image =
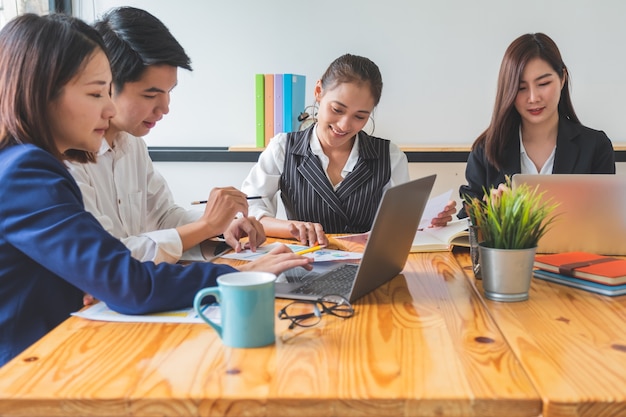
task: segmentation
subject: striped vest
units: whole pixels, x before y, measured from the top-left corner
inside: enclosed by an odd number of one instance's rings
[[[281,196],[288,219],[320,223],[326,233],[360,233],[370,230],[385,186],[390,180],[391,172],[388,140],[373,137],[359,131],[359,159],[352,172],[348,174],[335,191],[327,177],[318,158],[313,154],[309,146],[309,139],[313,131],[313,126],[303,131],[288,133],[288,139],[286,144],[284,169],[280,179]]]

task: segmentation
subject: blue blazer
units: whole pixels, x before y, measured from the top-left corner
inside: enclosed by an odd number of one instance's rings
[[[559,122],[554,164],[552,174],[614,174],[616,170],[615,165],[615,156],[611,141],[604,132],[591,129],[561,117]],[[521,172],[521,168],[519,139],[517,131],[510,137],[504,149],[504,159],[502,171],[497,169],[487,161],[484,150],[484,146],[478,146],[473,149],[468,158],[465,175],[468,184],[461,186],[459,192],[462,200],[466,196],[482,199],[484,186],[487,190],[505,182],[505,177]],[[467,217],[463,208],[459,212],[458,218]]]
[[[107,303],[109,307],[121,313],[140,314],[191,306],[196,292],[202,288],[216,285],[216,278],[222,274],[235,271],[231,266],[201,263],[185,266],[164,263],[140,262],[131,257],[130,251],[118,240],[104,230],[93,216],[84,210],[80,190],[64,165],[47,152],[32,145],[14,145],[0,151],[0,265],[0,366],[8,361],[82,307],[82,296],[86,292]]]

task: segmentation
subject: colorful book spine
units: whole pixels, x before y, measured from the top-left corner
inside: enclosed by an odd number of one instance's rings
[[[283,74],[274,74],[274,135],[284,132],[283,111],[284,102],[283,91]]]
[[[294,127],[292,115],[292,94],[293,88],[292,84],[293,74],[283,74],[283,116],[283,128],[285,132],[291,132],[297,129],[297,125]]]
[[[264,110],[265,106],[264,81],[265,79],[264,74],[255,74],[255,120],[256,124],[255,133],[255,147],[265,147],[265,127]]]
[[[617,296],[626,294],[626,284],[618,285],[606,285],[591,281],[574,278],[570,276],[550,272],[541,270],[536,270],[532,273],[536,278],[572,287],[607,296]]]
[[[292,127],[292,131],[298,131],[300,123],[298,117],[305,107],[306,87],[306,77],[303,75],[292,74],[292,102],[291,111]]]
[[[273,98],[274,90],[274,74],[265,74],[265,115],[264,113],[265,121],[265,146],[269,145],[269,142],[274,135],[274,96]]]
[[[267,147],[271,138],[280,133],[298,131],[301,123],[298,118],[305,108],[306,86],[306,76],[296,74],[260,74],[255,74],[255,120],[256,124],[255,137],[255,147]]]

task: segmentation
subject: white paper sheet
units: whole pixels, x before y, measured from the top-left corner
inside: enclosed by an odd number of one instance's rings
[[[444,193],[434,197],[430,198],[427,203],[423,214],[419,224],[418,229],[424,229],[430,226],[432,219],[442,212],[446,205],[451,199],[452,194],[453,190],[451,189]]]
[[[175,323],[205,323],[196,313],[192,307],[185,309],[157,313],[144,315],[126,315],[118,313],[112,310],[103,302],[97,302],[97,303],[83,310],[72,313],[73,316],[85,318],[90,320],[116,322],[152,322]],[[220,310],[218,306],[213,304],[204,306],[204,315],[219,324],[220,322]]]
[[[327,249],[322,249],[317,251],[301,255],[313,258],[315,262],[322,262],[342,260],[350,260],[361,259],[363,254],[361,253]],[[282,243],[273,243],[259,247],[256,252],[245,250],[239,253],[231,252],[221,256],[222,258],[239,260],[252,261],[264,255]],[[287,244],[285,245],[295,252],[309,248],[308,246],[295,244]]]

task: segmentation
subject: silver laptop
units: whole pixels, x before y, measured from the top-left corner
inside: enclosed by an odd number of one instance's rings
[[[608,255],[626,255],[626,176],[606,174],[563,174],[541,175],[515,174],[511,180],[514,188],[521,183],[539,187],[539,192],[545,192],[544,198],[551,198],[560,204],[555,211],[557,217],[538,244],[537,253],[557,253],[579,251]]]
[[[435,181],[436,174],[421,179],[415,180],[389,188],[384,194],[377,211],[360,263],[326,263],[309,272],[300,267],[287,271],[279,276],[276,283],[276,297],[292,299],[315,300],[325,295],[340,294],[352,302],[392,279],[402,271],[407,260],[414,236],[426,204]],[[326,269],[321,273],[319,269]]]

